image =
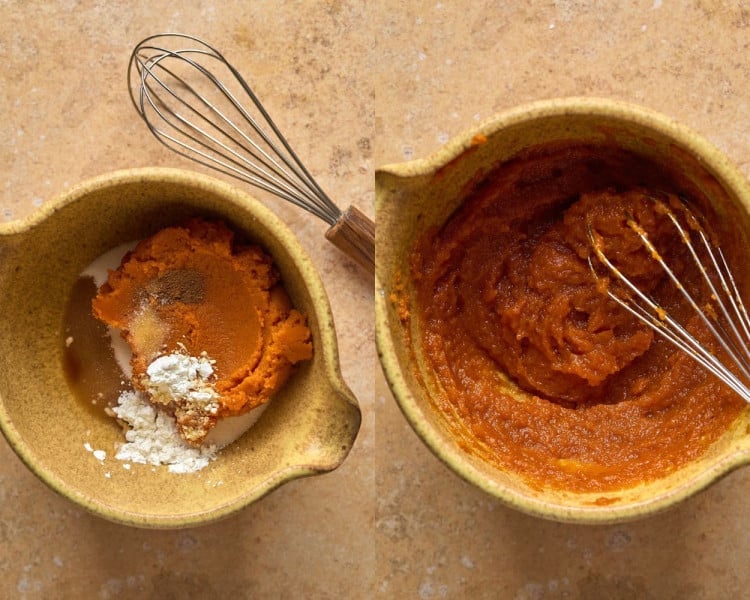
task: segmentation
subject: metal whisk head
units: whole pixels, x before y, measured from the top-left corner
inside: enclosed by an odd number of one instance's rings
[[[259,188],[302,208],[330,224],[324,236],[368,271],[373,272],[375,231],[373,221],[353,205],[342,211],[333,203],[304,166],[245,80],[217,49],[193,36],[173,33],[151,36],[140,42],[133,50],[128,69],[128,87],[133,104],[155,137],[178,154]]]
[[[303,208],[333,226],[342,213],[315,181],[296,155],[247,83],[218,50],[197,38],[182,34],[162,34],[145,38],[133,49],[128,71],[129,92],[134,105],[154,135],[169,148],[181,155],[262,189]]]
[[[707,292],[704,297],[690,291],[664,259],[646,232],[632,215],[627,215],[627,225],[640,239],[645,249],[659,265],[671,283],[704,324],[728,357],[725,363],[706,347],[649,294],[645,293],[616,266],[606,252],[606,239],[588,223],[588,234],[592,250],[598,264],[606,268],[611,276],[623,285],[607,285],[607,294],[615,301],[658,334],[662,336],[723,381],[746,401],[750,403],[750,389],[746,382],[750,380],[750,320],[736,283],[721,249],[715,246],[699,220],[684,203],[670,206],[659,198],[651,197],[657,212],[665,216],[673,226],[676,234],[684,245],[691,262],[698,272]],[[589,263],[596,277],[601,278],[595,259],[590,256]]]

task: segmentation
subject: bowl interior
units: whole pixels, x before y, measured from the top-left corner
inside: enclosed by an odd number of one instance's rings
[[[292,478],[333,470],[343,461],[358,431],[360,416],[355,398],[341,379],[333,324],[327,298],[315,270],[290,232],[267,210],[245,194],[217,180],[182,171],[166,169],[145,169],[119,172],[87,182],[44,207],[43,211],[0,235],[0,304],[3,316],[0,322],[0,420],[9,442],[29,467],[54,489],[107,518],[136,525],[160,527],[182,526],[205,522],[231,513]],[[253,242],[259,243],[272,255],[294,304],[307,315],[314,342],[314,359],[300,367],[250,432],[219,453],[218,459],[197,473],[171,474],[167,469],[134,464],[128,471],[113,456],[123,434],[113,420],[99,419],[70,392],[63,371],[63,314],[72,286],[83,268],[102,253],[122,243],[144,238],[162,228],[194,215],[219,218]],[[100,462],[83,444],[106,451],[108,457]]]
[[[534,514],[560,520],[588,522],[610,522],[632,518],[661,509],[711,483],[721,475],[747,461],[750,448],[746,433],[750,424],[750,412],[746,410],[701,459],[663,479],[608,493],[577,493],[529,486],[521,477],[488,464],[463,450],[440,414],[432,408],[430,397],[440,393],[421,352],[418,319],[409,318],[413,311],[408,258],[415,240],[428,228],[443,224],[463,201],[475,183],[501,163],[532,147],[557,142],[615,144],[680,174],[693,187],[708,198],[724,239],[731,237],[734,248],[746,248],[750,231],[749,203],[750,193],[746,182],[718,151],[700,137],[666,118],[634,106],[595,99],[574,99],[539,103],[513,110],[454,140],[430,158],[381,168],[376,174],[377,247],[376,298],[377,340],[384,371],[399,405],[418,434],[441,459],[468,480],[515,507]],[[744,271],[739,278],[747,285],[749,274]]]

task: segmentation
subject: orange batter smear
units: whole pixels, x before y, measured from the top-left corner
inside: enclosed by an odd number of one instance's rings
[[[502,165],[475,189],[443,227],[422,234],[411,255],[411,274],[415,293],[412,312],[421,324],[419,345],[435,380],[433,401],[463,448],[525,478],[532,486],[594,492],[621,489],[664,476],[701,455],[732,424],[746,404],[728,388],[658,336],[607,296],[607,283],[593,277],[587,260],[591,250],[588,225],[601,236],[607,254],[617,267],[715,351],[704,326],[680,298],[626,220],[632,215],[688,285],[700,275],[686,267],[684,244],[649,197],[649,190],[676,189],[679,184],[645,160],[608,146],[559,145],[542,148]]]
[[[219,395],[219,409],[214,413],[199,414],[176,405],[167,407],[175,414],[180,435],[193,444],[200,443],[219,418],[243,414],[265,403],[284,385],[298,362],[310,359],[312,355],[311,335],[304,316],[293,307],[270,257],[258,246],[236,244],[232,231],[222,223],[195,219],[181,225],[164,229],[142,242],[123,258],[121,266],[111,273],[91,304],[96,317],[120,331],[132,350],[133,385],[145,390],[146,369],[155,359],[166,354],[181,353],[196,357],[206,355],[215,362],[213,387]]]

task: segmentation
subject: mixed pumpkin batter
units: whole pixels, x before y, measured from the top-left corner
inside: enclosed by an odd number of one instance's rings
[[[686,268],[684,245],[650,198],[656,193],[664,201],[675,201],[679,184],[645,160],[610,146],[559,145],[538,148],[506,163],[480,183],[442,228],[427,231],[417,242],[411,256],[411,275],[416,293],[414,304],[421,334],[419,344],[436,381],[434,402],[466,450],[524,476],[532,486],[582,491],[606,491],[627,487],[666,475],[700,455],[731,425],[746,404],[734,393],[606,296],[607,281],[594,278],[588,260],[590,252],[589,224],[606,239],[607,252],[625,272],[712,348],[703,324],[691,314],[625,221],[629,213],[647,230],[665,258],[689,285],[696,271]]]

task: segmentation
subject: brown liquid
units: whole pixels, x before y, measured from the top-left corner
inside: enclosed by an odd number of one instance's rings
[[[91,302],[98,289],[91,277],[80,277],[75,283],[64,315],[63,332],[63,365],[68,383],[76,398],[97,417],[111,422],[105,411],[106,407],[116,406],[119,394],[125,386],[123,374],[115,358],[106,325],[94,318],[91,312]]]

